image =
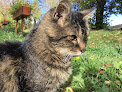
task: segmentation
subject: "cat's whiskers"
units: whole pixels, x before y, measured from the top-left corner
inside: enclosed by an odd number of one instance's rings
[[[70,61],[71,57],[71,55],[67,55],[69,54],[65,55],[65,58],[63,60],[63,64],[65,64]]]

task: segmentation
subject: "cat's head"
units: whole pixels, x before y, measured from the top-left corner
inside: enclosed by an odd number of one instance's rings
[[[46,44],[48,45],[52,48],[58,53],[62,54],[66,55],[65,54],[73,56],[77,56],[82,54],[84,53],[86,49],[87,39],[89,32],[88,22],[87,22],[91,15],[94,11],[96,9],[90,9],[79,12],[75,11],[72,11],[72,7],[71,3],[67,0],[62,0],[57,7],[50,9],[49,11],[44,17],[42,21],[43,23],[41,24],[45,25],[45,32],[47,36],[48,42],[50,44]]]

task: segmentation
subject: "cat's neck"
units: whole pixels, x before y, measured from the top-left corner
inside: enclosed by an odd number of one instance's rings
[[[57,67],[66,68],[70,65],[69,64],[71,65],[71,56],[69,55],[62,55],[58,53],[53,49],[51,48],[47,45],[42,45],[42,47],[40,46],[38,51],[37,48],[39,47],[35,48],[32,46],[33,45],[28,42],[25,42],[24,46],[23,44],[24,52],[26,55],[27,53],[26,57],[27,55],[26,59],[27,57],[28,61],[35,62],[43,62],[44,64],[44,62],[48,65],[54,66]]]

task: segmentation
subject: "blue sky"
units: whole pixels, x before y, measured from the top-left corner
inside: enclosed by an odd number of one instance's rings
[[[111,19],[109,21],[111,26],[118,25],[118,24],[122,24],[122,14],[120,15],[119,13],[117,16],[113,14],[114,15],[110,15],[112,16],[108,19]]]

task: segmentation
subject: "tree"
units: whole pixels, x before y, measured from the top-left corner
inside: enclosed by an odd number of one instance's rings
[[[97,29],[101,29],[104,28],[104,25],[103,25],[106,21],[107,23],[108,17],[110,17],[111,14],[118,14],[118,13],[122,14],[122,0],[71,0],[73,3],[73,8],[79,11],[82,10],[90,8],[96,7],[97,10],[96,11],[95,18],[96,16],[95,21],[96,23],[95,24]]]
[[[1,22],[4,20],[8,20],[9,21],[9,25],[8,26],[14,25],[15,24],[13,20],[13,16],[10,14],[9,13],[10,8],[11,9],[10,5],[12,4],[12,0],[0,0],[0,18],[1,16],[0,21]]]
[[[59,0],[44,0],[48,3],[49,7],[50,8],[51,8],[55,7],[58,3]]]
[[[33,4],[32,2],[33,8],[31,12],[32,16],[30,17],[32,17],[34,21],[34,25],[36,25],[37,19],[40,19],[38,18],[42,15],[41,12],[41,8],[39,4],[40,2],[37,0],[33,0]]]
[[[4,18],[10,18],[9,13],[9,9],[10,9],[9,5],[11,2],[11,0],[1,0],[0,3],[0,15]]]

